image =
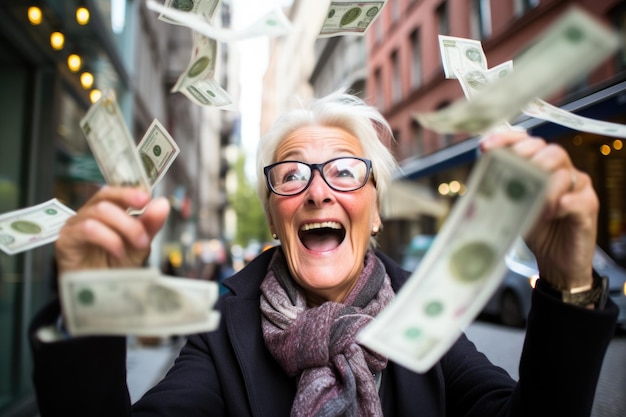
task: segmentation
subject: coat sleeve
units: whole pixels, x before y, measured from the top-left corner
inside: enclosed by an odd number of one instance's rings
[[[40,415],[44,417],[61,416],[130,416],[130,399],[126,383],[126,340],[122,337],[80,337],[57,342],[42,342],[37,336],[37,330],[55,323],[60,314],[60,305],[58,301],[54,301],[42,309],[30,324],[29,337],[34,364],[33,379]]]
[[[488,417],[505,416],[532,416],[536,417],[551,416],[586,417],[590,415],[596,388],[604,356],[614,333],[618,310],[616,305],[610,301],[604,310],[590,310],[562,303],[539,286],[532,294],[532,302],[519,369],[520,378],[517,385],[503,369],[492,365],[482,353],[478,352],[472,342],[463,335],[441,362],[446,384],[446,404],[449,416],[477,416]]]

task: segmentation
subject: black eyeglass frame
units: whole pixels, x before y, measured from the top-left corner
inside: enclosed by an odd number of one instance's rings
[[[274,163],[264,167],[263,170],[268,188],[273,193],[280,196],[295,196],[300,194],[307,190],[312,182],[314,176],[313,173],[315,169],[319,172],[321,177],[328,186],[332,189],[339,192],[351,192],[359,190],[367,184],[372,173],[372,161],[368,159],[355,156],[342,156],[340,157],[333,158],[322,163],[311,164],[296,160],[287,160]],[[329,183],[324,174],[323,167],[328,164],[341,159],[355,159],[364,162],[366,166],[366,174],[363,183],[355,189],[345,190],[338,189]],[[311,171],[311,175],[303,189],[295,193],[289,193],[287,194],[276,191],[272,185],[269,177],[269,173],[272,168],[283,163],[298,163],[309,167]]]

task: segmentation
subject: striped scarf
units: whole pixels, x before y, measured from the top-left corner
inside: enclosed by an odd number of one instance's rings
[[[298,376],[298,387],[291,413],[292,417],[309,416],[329,417],[334,416],[383,416],[374,376],[386,367],[387,359],[357,344],[355,337],[393,298],[394,294],[382,263],[371,250],[366,253],[364,268],[356,285],[343,303],[327,302],[312,308],[307,307],[304,291],[294,281],[290,274],[282,251],[278,250],[271,261],[268,273],[261,286],[262,327],[266,346],[289,376]]]

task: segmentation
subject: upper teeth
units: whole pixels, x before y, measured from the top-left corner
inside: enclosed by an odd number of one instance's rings
[[[342,227],[340,223],[329,221],[328,222],[312,223],[304,224],[301,228],[302,231],[306,231],[314,229],[324,228],[341,229]]]

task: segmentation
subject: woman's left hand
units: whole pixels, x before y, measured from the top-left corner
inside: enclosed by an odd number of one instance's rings
[[[592,261],[596,243],[599,202],[589,175],[576,169],[565,149],[556,144],[546,143],[543,139],[529,136],[526,132],[513,131],[494,134],[484,138],[480,145],[482,151],[487,153],[490,149],[506,147],[510,149],[516,154],[525,158],[538,167],[549,173],[550,177],[545,207],[536,224],[527,237],[526,242],[535,255],[542,278],[558,289],[570,289],[590,284],[592,280]]]

